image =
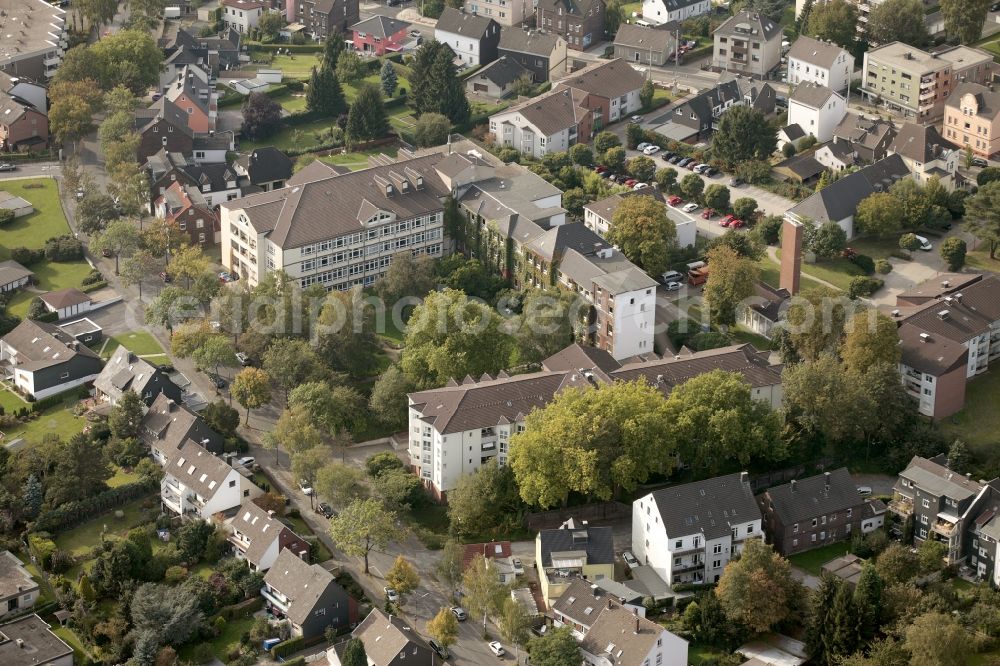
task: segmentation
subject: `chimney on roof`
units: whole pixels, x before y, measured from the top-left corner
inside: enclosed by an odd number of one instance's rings
[[[747,471],[742,471],[740,476],[740,480],[741,484],[745,484],[749,483],[749,476]]]
[[[793,479],[790,483],[790,490],[793,494],[796,490],[797,486],[797,481]]]
[[[607,603],[607,608],[608,610],[612,609],[612,602],[611,598],[608,598]]]
[[[640,633],[640,620],[637,613],[637,609],[633,609],[633,611],[635,615],[635,623],[634,634],[637,635]]]
[[[949,286],[950,288],[950,282],[947,280],[945,280],[941,282],[942,287],[948,288]]]

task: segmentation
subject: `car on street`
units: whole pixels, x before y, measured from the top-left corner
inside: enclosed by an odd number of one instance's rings
[[[680,272],[676,271],[667,271],[661,275],[661,283],[667,284],[681,282],[684,280],[684,276]]]
[[[251,365],[250,358],[245,353],[241,352],[236,352],[235,356],[240,365],[245,367]]]
[[[233,277],[229,272],[223,271],[218,273],[218,277],[220,282],[227,283],[233,281]]]
[[[632,186],[632,188],[634,191],[643,189],[649,187],[649,185],[645,183],[641,182],[639,182]]]
[[[209,374],[210,379],[214,385],[218,389],[222,389],[226,387],[227,383],[225,379],[218,375],[213,373],[214,374]]]
[[[298,486],[303,494],[310,496],[315,492],[308,481],[304,479],[299,479]]]
[[[83,188],[79,188],[76,192],[76,196],[77,200],[83,199],[86,193],[84,189]]]
[[[710,177],[715,177],[721,174],[717,170],[712,167],[708,167],[702,171],[702,175]]]
[[[653,145],[647,142],[641,142],[643,143],[639,143],[636,147],[636,151],[637,150],[641,152],[646,150],[645,149]]]
[[[664,285],[664,289],[669,292],[676,291],[680,290],[683,285],[681,282],[669,282]]]
[[[383,587],[386,599],[392,603],[399,603],[399,596],[396,590],[392,588],[388,587]]]
[[[682,209],[684,212],[689,213],[696,211],[699,207],[697,203],[692,202],[685,205]]]
[[[517,575],[524,575],[524,568],[522,563],[519,558],[513,558],[512,562],[514,573]]]
[[[428,644],[435,653],[442,659],[447,659],[450,657],[450,653],[447,648],[439,644],[433,639],[429,639]]]
[[[732,229],[739,229],[744,227],[745,225],[744,221],[739,219],[733,219],[728,226]]]
[[[505,655],[505,650],[499,641],[491,641],[488,645],[490,650],[497,656],[500,657]]]
[[[980,157],[973,157],[971,162],[973,166],[984,168],[988,166],[988,161]]]
[[[449,608],[453,614],[458,621],[461,622],[466,620],[468,616],[466,612],[463,608],[456,606]]]
[[[647,146],[643,151],[643,153],[648,156],[654,155],[660,151],[660,147],[655,145]]]
[[[2,163],[0,166],[0,172],[12,172],[17,170],[17,167],[15,165],[7,163]]]
[[[634,123],[639,123],[643,121],[643,116],[639,115],[634,115],[629,119]]]
[[[694,172],[699,174],[705,172],[703,171],[710,167],[710,166],[704,163],[698,163],[693,169]]]
[[[933,249],[933,245],[928,241],[928,239],[922,236],[916,235],[915,237],[917,241],[921,243],[920,248],[923,251],[930,251]]]
[[[871,495],[873,491],[871,487],[863,485],[861,486],[857,486],[857,490],[859,495],[863,496],[867,496]]]
[[[676,206],[683,203],[683,199],[678,196],[674,195],[668,198],[667,203],[671,206]]]
[[[336,514],[330,505],[322,501],[317,507],[316,511],[328,519],[333,518]]]
[[[729,181],[728,186],[731,187],[738,187],[742,186],[745,182],[742,178],[734,177]]]
[[[251,456],[247,456],[236,459],[236,463],[248,469],[252,470],[256,468],[255,458]]]
[[[729,227],[732,222],[736,219],[734,215],[730,214],[722,218],[719,223],[721,227]]]
[[[639,562],[635,557],[630,551],[625,551],[622,553],[622,557],[625,562],[630,568],[634,568],[639,566]]]
[[[113,253],[110,248],[102,248],[101,253],[102,257],[109,258],[113,257]]]
[[[707,220],[712,218],[716,212],[713,208],[706,208],[701,215],[702,218]]]

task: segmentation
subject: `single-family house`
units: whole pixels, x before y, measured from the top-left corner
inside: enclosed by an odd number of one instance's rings
[[[532,73],[515,60],[501,55],[497,60],[481,68],[465,79],[466,92],[496,99],[501,99],[514,94],[517,82],[523,78],[532,79]]]
[[[488,64],[497,58],[501,29],[500,25],[491,18],[470,13],[446,5],[435,26],[435,39],[449,46],[455,54],[456,60],[460,66],[467,66],[471,67]]]
[[[334,579],[333,575],[318,564],[308,564],[288,548],[281,551],[265,576],[261,593],[271,613],[288,620],[291,636],[306,639],[322,636],[328,627],[338,628],[349,627],[357,621],[357,603]]]
[[[789,124],[779,130],[777,134],[777,149],[782,151],[786,144],[798,145],[798,141],[802,139],[806,136],[806,132],[797,124]]]
[[[673,22],[679,23],[687,19],[709,13],[712,7],[711,0],[643,0],[642,7],[642,20],[649,23],[662,24]]]
[[[923,125],[915,123],[904,122],[889,148],[890,154],[899,154],[916,181],[924,186],[931,177],[937,177],[944,186],[950,190],[955,188],[958,168],[962,152],[943,139],[934,125]]]
[[[781,44],[783,33],[781,26],[766,16],[755,11],[744,10],[737,13],[717,28],[713,34],[714,41],[712,66],[718,69],[762,78],[778,66],[781,58]]]
[[[31,282],[34,276],[34,273],[17,262],[12,260],[0,261],[0,292],[10,292],[25,286]]]
[[[252,571],[266,571],[272,567],[282,551],[287,551],[304,562],[308,562],[310,555],[310,544],[298,535],[271,510],[266,510],[256,504],[253,499],[244,500],[236,514],[225,523],[230,532],[228,539],[236,558],[245,560]]]
[[[719,83],[714,87],[702,92],[674,107],[667,121],[654,130],[671,140],[691,143],[703,141],[710,136],[722,114],[734,105],[747,105],[769,115],[775,110],[776,94],[770,85],[744,77],[729,77]]]
[[[788,123],[792,125],[797,124],[805,133],[814,136],[820,143],[828,141],[833,137],[834,130],[843,119],[847,112],[846,99],[829,87],[807,81],[801,83],[795,87],[789,99],[788,110]]]
[[[163,96],[183,112],[187,120],[186,124],[192,132],[206,134],[215,130],[217,113],[217,93],[206,70],[196,65],[189,64],[180,69],[175,80],[165,89]]]
[[[633,503],[632,532],[632,552],[641,564],[648,565],[668,584],[717,582],[726,564],[738,554],[747,540],[762,537],[761,515],[754,497],[747,472],[741,472],[695,482],[663,488],[636,499]]]
[[[759,280],[754,286],[755,293],[748,299],[749,303],[738,315],[740,323],[755,333],[771,339],[775,327],[783,316],[791,295],[787,289],[781,288],[775,288]]]
[[[387,53],[398,53],[403,49],[403,45],[408,39],[408,32],[412,24],[398,19],[379,15],[376,15],[350,26],[353,36],[352,41],[354,49],[363,54],[381,57]]]
[[[1000,151],[1000,92],[994,92],[992,88],[977,83],[963,82],[958,85],[946,102],[941,132],[945,139],[962,149],[971,149],[973,153],[987,159]]]
[[[836,44],[802,35],[793,43],[787,55],[787,82],[791,87],[808,82],[829,88],[839,93],[846,91],[850,83],[854,65],[854,58],[847,50]]]
[[[655,27],[642,26],[635,24],[621,24],[614,38],[614,57],[623,59],[628,62],[649,66],[666,66],[675,55],[678,46],[677,42],[680,26],[675,22],[669,22]],[[699,0],[707,4],[709,0]]]
[[[688,663],[688,642],[657,624],[623,607],[614,607],[603,611],[580,642],[581,652],[585,666],[643,666],[656,664],[671,665]]]
[[[463,558],[463,569],[467,569],[478,555],[485,558],[489,567],[496,573],[500,583],[505,585],[516,581],[516,573],[511,552],[511,545],[509,541],[470,544],[464,545]]]
[[[26,101],[39,112],[47,115],[49,106],[47,86],[30,78],[17,76],[0,68],[0,91],[14,98]]]
[[[539,575],[540,586],[544,601],[548,607],[562,595],[574,578],[584,578],[591,581],[607,578],[614,579],[615,560],[612,527],[591,527],[584,521],[579,523],[571,518],[558,528],[541,530],[536,537],[535,560]]]
[[[178,182],[173,182],[155,201],[154,209],[156,216],[175,224],[189,236],[192,244],[213,245],[217,243],[217,235],[220,230],[219,218],[200,189],[191,185],[186,186]]]
[[[889,148],[896,135],[896,127],[892,122],[878,117],[869,118],[865,116],[848,113],[834,130],[832,140],[828,143],[818,148],[814,156],[821,164],[834,171],[841,171],[848,167],[870,164],[884,158],[888,153]]]
[[[639,110],[642,106],[639,93],[645,81],[644,77],[623,59],[618,58],[607,61],[600,61],[589,65],[556,82],[555,89],[571,89],[577,94],[583,94],[582,100],[593,113],[594,118],[593,123],[595,132],[599,131],[611,123],[625,119]]]
[[[505,56],[531,72],[535,83],[554,81],[565,75],[567,68],[567,41],[558,34],[536,30],[524,30],[517,28],[502,30],[498,47],[498,56]]]
[[[89,295],[75,288],[67,288],[42,294],[39,297],[49,312],[56,313],[59,320],[78,316],[90,311],[92,307],[93,301]]]
[[[387,615],[376,606],[368,615],[351,633],[351,637],[361,640],[364,645],[369,666],[440,666],[442,661],[413,628],[410,620],[393,615]],[[326,656],[330,666],[342,666],[342,659],[347,640],[328,648]]]
[[[49,625],[37,615],[33,613],[4,624],[0,625],[0,662],[6,666],[74,666],[74,650],[52,631]]]
[[[193,187],[201,192],[208,206],[212,207],[239,197],[243,188],[237,168],[224,162],[200,163],[185,155],[162,150],[147,159],[146,167],[150,177],[150,193],[154,208],[157,199],[164,194],[171,185],[178,183],[186,187]]]
[[[193,440],[214,454],[222,454],[225,441],[223,437],[215,431],[198,415],[171,397],[164,391],[155,397],[143,418],[139,431],[140,438],[149,446],[154,459],[163,466],[172,452],[178,449],[184,441]]]
[[[293,161],[284,153],[278,149],[270,146],[264,146],[238,156],[232,165],[239,177],[247,179],[249,185],[262,191],[266,192],[282,188],[293,173]]]
[[[99,373],[103,364],[99,356],[55,325],[27,319],[0,339],[0,370],[20,393],[40,399],[80,386],[93,380]]]
[[[164,475],[161,481],[161,504],[168,512],[183,517],[194,517],[209,521],[215,514],[229,512],[239,508],[244,500],[260,496],[263,491],[224,460],[218,457],[192,439],[187,439],[177,448],[163,452],[167,455],[162,463]]]
[[[831,471],[769,488],[758,497],[764,530],[768,540],[781,555],[788,556],[841,541],[849,541],[854,534],[871,532],[883,525],[885,508],[880,501],[876,506],[859,494],[857,486],[846,467],[842,467]]]
[[[593,583],[582,578],[574,578],[561,595],[550,607],[554,627],[569,627],[578,641],[584,637],[605,610],[621,607],[640,616],[645,617],[646,610],[641,599],[636,600],[633,593],[619,583],[605,579]],[[629,603],[620,596],[607,590],[602,586],[608,584],[622,587],[621,593],[637,603]]]
[[[226,28],[231,28],[242,34],[250,33],[256,27],[263,15],[271,10],[271,0],[221,0],[220,6],[221,12],[221,19]]]
[[[134,391],[147,407],[151,407],[162,394],[166,400],[181,401],[182,391],[167,375],[161,367],[156,366],[141,358],[123,346],[119,346],[115,350],[94,382],[95,394],[99,399],[113,406],[120,400],[126,391]]]
[[[0,553],[0,619],[7,615],[18,614],[34,606],[39,596],[40,588],[21,560],[7,549]]]
[[[194,148],[194,133],[188,125],[187,114],[181,108],[165,97],[161,97],[149,107],[136,109],[135,114],[135,129],[140,138],[136,157],[141,165],[149,158],[162,150],[187,155],[192,153]]]

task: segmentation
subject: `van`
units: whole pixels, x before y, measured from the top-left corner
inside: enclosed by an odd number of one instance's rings
[[[917,235],[915,237],[920,243],[920,249],[924,251],[931,251],[933,248],[932,244],[924,237]]]
[[[637,19],[634,23],[639,26],[649,28],[653,27],[651,23],[641,19]]]
[[[668,271],[663,273],[661,277],[661,283],[667,284],[677,282],[681,282],[684,280],[684,276],[680,272],[676,271]]]

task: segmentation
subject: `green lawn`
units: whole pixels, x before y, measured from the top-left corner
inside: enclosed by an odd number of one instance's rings
[[[396,326],[396,325],[391,314],[387,313],[385,320],[385,325],[384,330],[379,332],[381,336],[387,339],[396,345],[402,345],[405,337],[405,331]]]
[[[853,277],[866,274],[861,268],[846,258],[839,257],[834,259],[825,259],[812,264],[803,262],[802,267],[803,275],[809,275],[832,284],[844,291],[848,290]],[[779,247],[777,255],[780,259],[781,250]]]
[[[304,519],[300,517],[293,518],[289,516],[284,516],[283,519],[291,525],[294,532],[304,538],[311,536],[315,536],[315,532],[311,529]],[[317,544],[315,561],[318,563],[331,559],[332,555],[323,542],[317,538],[316,542]]]
[[[320,54],[298,53],[295,54],[275,56],[269,68],[282,70],[283,78],[294,78],[302,80],[306,80],[310,78],[312,66],[320,67],[321,61]]]
[[[941,421],[940,426],[949,436],[965,440],[977,455],[993,461],[997,456],[996,449],[997,435],[1000,431],[1000,409],[996,409],[1000,401],[1000,372],[992,370],[973,379],[967,384],[964,407],[961,411]]]
[[[889,258],[892,252],[899,250],[898,238],[879,239],[877,238],[858,238],[851,242],[850,246],[857,251],[862,254],[868,255],[874,259],[885,258]]]
[[[106,359],[110,357],[119,346],[124,346],[132,352],[140,356],[148,356],[152,355],[163,356],[164,350],[158,341],[148,332],[136,330],[123,333],[109,337],[102,352],[102,357]]]
[[[83,643],[70,628],[59,625],[58,622],[53,622],[51,626],[52,632],[68,644],[74,650],[74,659],[73,663],[77,664],[90,663],[90,656]]]
[[[289,150],[305,144],[314,143],[315,134],[325,132],[336,125],[336,120],[332,118],[326,118],[293,126],[283,125],[275,134],[257,141],[244,140],[239,144],[244,152],[263,146],[273,146],[282,150]]]
[[[30,445],[38,445],[47,434],[54,434],[66,440],[81,432],[87,424],[86,418],[74,416],[71,409],[78,401],[77,393],[73,390],[72,397],[61,405],[56,405],[43,411],[38,417],[4,432],[4,441],[8,442],[21,437]]]
[[[688,661],[691,666],[699,666],[706,661],[710,661],[724,657],[730,654],[715,647],[691,642],[688,648]]]
[[[642,2],[631,2],[629,3],[623,4],[621,8],[624,16],[630,21],[633,17],[633,13],[642,16]]]
[[[208,643],[211,647],[214,655],[224,661],[228,660],[229,653],[238,647],[243,634],[250,630],[254,619],[252,615],[228,622],[220,635]],[[190,642],[179,648],[178,657],[182,660],[190,660],[194,655],[194,650],[199,644],[195,642]]]
[[[765,337],[744,329],[730,330],[730,335],[735,343],[751,343],[758,351],[768,350],[772,348],[772,342]]]
[[[847,542],[841,542],[814,549],[788,558],[792,564],[799,567],[816,576],[820,576],[822,565],[835,558],[849,552],[851,545]]]
[[[15,412],[19,409],[29,405],[15,393],[4,386],[0,392],[0,406],[4,411],[4,413],[11,413]]]
[[[139,480],[139,476],[136,472],[127,471],[121,468],[115,468],[115,475],[105,483],[110,487],[118,487]]]
[[[56,536],[54,540],[58,548],[78,556],[85,555],[102,542],[102,531],[107,528],[106,535],[110,537],[121,538],[131,529],[152,519],[152,513],[142,508],[143,504],[149,501],[151,496],[132,501],[119,509],[125,514],[121,519],[116,518],[114,511],[99,515],[90,520]]]
[[[368,157],[374,155],[382,153],[392,157],[397,155],[398,149],[393,146],[385,146],[364,151],[360,151],[345,153],[337,153],[319,158],[322,162],[333,165],[345,166],[353,170],[360,170],[368,167]]]
[[[289,91],[281,95],[271,98],[280,104],[282,108],[291,113],[302,112],[306,110],[306,97],[304,92],[295,92]]]
[[[981,249],[974,250],[967,253],[966,260],[967,265],[973,268],[992,271],[993,272],[1000,272],[1000,260],[996,259],[990,259],[989,255],[988,246],[983,245]]]
[[[765,283],[776,288],[779,286],[780,278],[780,266],[765,255],[758,263],[761,280]],[[801,289],[810,289],[824,286],[812,279],[807,275],[803,274],[801,281]]]

